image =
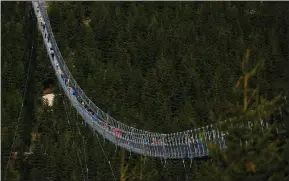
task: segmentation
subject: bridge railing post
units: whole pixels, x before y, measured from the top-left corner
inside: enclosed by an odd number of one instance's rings
[[[192,156],[192,150],[191,145],[192,139],[191,141],[192,130],[188,130],[187,133],[186,137],[187,135],[187,142],[186,140],[188,148],[187,158],[190,158],[191,160]]]
[[[200,132],[201,138],[200,136],[201,141],[202,145],[201,143],[202,151],[202,156],[205,156],[206,154],[206,141],[205,132],[205,128],[203,127],[200,128]]]
[[[182,156],[182,136],[181,138],[182,135],[178,132],[177,131],[176,136],[178,141],[177,142],[178,157],[179,158],[183,157]]]
[[[199,153],[197,145],[198,138],[197,134],[198,136],[197,129],[194,129],[193,134],[193,143],[194,153],[195,157],[199,157]]]

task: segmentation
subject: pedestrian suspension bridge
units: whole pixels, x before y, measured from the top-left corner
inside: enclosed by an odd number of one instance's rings
[[[32,1],[34,9],[37,18],[38,24],[40,30],[50,59],[58,80],[61,86],[71,103],[89,126],[96,132],[114,144],[134,153],[152,157],[157,157],[165,159],[192,159],[205,157],[209,155],[208,144],[214,144],[221,149],[226,149],[225,135],[229,132],[224,132],[223,125],[227,125],[231,122],[230,120],[215,124],[209,125],[195,129],[176,133],[165,134],[146,131],[129,126],[118,121],[104,112],[90,100],[76,82],[69,70],[62,56],[58,47],[51,28],[48,15],[46,9],[45,1]],[[258,122],[264,130],[268,125],[262,119]],[[239,126],[252,128],[253,124],[251,121]]]

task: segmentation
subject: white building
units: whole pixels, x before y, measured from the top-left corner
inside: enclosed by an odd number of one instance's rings
[[[55,95],[53,92],[54,91],[50,88],[48,88],[44,90],[44,95],[42,96],[43,102],[44,104],[45,102],[49,105],[47,106],[53,106],[53,103]]]

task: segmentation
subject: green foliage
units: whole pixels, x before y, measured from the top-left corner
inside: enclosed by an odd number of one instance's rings
[[[251,120],[257,121],[261,118],[268,120],[278,116],[282,104],[280,100],[283,95],[288,95],[289,86],[288,61],[288,15],[288,3],[240,2],[102,2],[49,2],[48,12],[58,45],[74,77],[89,97],[100,107],[118,120],[142,129],[167,133],[181,131],[198,127],[230,118],[237,124]],[[28,2],[2,2],[2,45],[1,62],[2,110],[1,142],[2,150],[2,176],[6,168],[21,103],[25,100],[30,103],[24,105],[25,116],[21,116],[18,135],[23,134],[16,141],[16,150],[21,156],[17,157],[15,164],[9,164],[8,179],[19,178],[34,180],[114,180],[111,170],[120,178],[120,168],[123,163],[127,169],[125,173],[127,180],[284,180],[288,179],[288,155],[285,150],[289,148],[288,139],[274,134],[274,130],[289,121],[284,112],[277,119],[281,120],[265,133],[257,125],[254,130],[242,129],[232,129],[227,139],[228,149],[223,153],[212,145],[210,159],[189,161],[167,160],[165,165],[157,159],[143,157],[125,152],[125,161],[121,160],[119,149],[93,134],[69,103],[59,88],[39,32],[35,38],[37,45],[34,72],[30,78],[29,96],[23,97],[31,40],[31,21],[28,15],[31,10]],[[53,79],[52,86],[56,95],[53,107],[42,105],[43,82]],[[34,153],[28,156],[23,156],[29,149],[25,144],[23,136],[30,137],[31,130],[42,134],[38,142],[30,142]],[[250,78],[246,87],[241,76]],[[101,147],[104,149],[111,165],[103,154]],[[244,140],[250,140],[246,146]],[[247,105],[244,110],[244,99]],[[250,53],[246,58],[247,49]],[[248,91],[247,97],[243,92]]]

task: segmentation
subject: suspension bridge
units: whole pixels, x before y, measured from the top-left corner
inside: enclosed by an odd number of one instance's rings
[[[226,145],[225,136],[229,133],[224,129],[223,125],[229,125],[233,122],[231,120],[209,125],[191,130],[180,132],[167,134],[151,132],[135,128],[118,121],[103,111],[90,100],[76,82],[68,68],[61,54],[54,36],[46,9],[46,5],[44,1],[33,1],[33,7],[37,18],[39,29],[43,37],[44,43],[52,65],[60,85],[70,101],[77,111],[91,128],[95,132],[101,135],[112,143],[127,150],[127,151],[146,156],[157,157],[164,159],[192,159],[205,157],[209,155],[208,144],[214,144],[221,149],[226,149]],[[268,123],[262,120],[258,122],[245,122],[239,125],[241,127],[253,128],[253,124],[261,124],[262,129],[268,127]]]

